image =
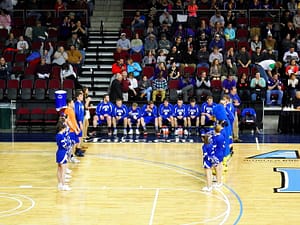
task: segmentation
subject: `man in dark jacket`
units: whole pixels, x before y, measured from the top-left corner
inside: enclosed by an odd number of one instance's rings
[[[123,99],[122,92],[121,82],[123,78],[121,74],[119,72],[116,76],[116,79],[114,79],[111,85],[110,90],[109,96],[111,101],[111,102],[115,103],[116,99]]]

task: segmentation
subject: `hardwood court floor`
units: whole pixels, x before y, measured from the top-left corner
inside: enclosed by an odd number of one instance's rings
[[[224,177],[224,186],[219,190],[215,190],[210,194],[204,193],[200,190],[204,185],[204,179],[202,165],[201,144],[191,143],[152,143],[128,143],[124,144],[108,143],[88,143],[89,148],[86,155],[79,164],[69,164],[73,171],[70,185],[73,191],[67,192],[57,191],[56,184],[55,143],[0,143],[0,225],[80,225],[85,224],[90,225],[162,225],[229,224],[266,225],[299,224],[300,198],[300,193],[274,193],[273,189],[281,186],[281,174],[273,171],[273,167],[300,167],[299,160],[250,160],[245,158],[255,155],[276,150],[299,150],[299,144],[262,144],[258,150],[256,144],[236,144],[234,156],[230,163],[229,170]]]

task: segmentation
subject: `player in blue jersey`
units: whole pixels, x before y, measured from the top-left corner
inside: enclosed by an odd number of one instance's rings
[[[199,132],[198,127],[199,129],[199,124],[200,110],[199,106],[196,104],[196,100],[195,98],[191,98],[190,100],[190,104],[188,105],[187,106],[187,119],[188,131],[190,135],[192,131],[192,127],[196,127],[195,128],[197,134]]]
[[[113,127],[113,134],[116,135],[117,135],[117,125],[122,125],[123,127],[123,134],[126,135],[127,135],[127,124],[128,110],[126,105],[124,104],[123,103],[121,99],[116,99],[116,103],[113,109],[113,114],[112,112],[113,119],[112,117]]]
[[[105,95],[103,101],[98,104],[96,108],[96,114],[93,119],[93,130],[92,135],[95,135],[96,133],[97,125],[106,124],[107,124],[108,130],[108,135],[111,136],[112,132],[112,122],[113,104],[110,102],[109,95]]]
[[[212,190],[212,177],[213,177],[212,173],[212,169],[217,166],[220,163],[218,158],[216,157],[214,148],[213,147],[212,139],[210,135],[206,134],[202,136],[201,137],[201,138],[203,142],[202,148],[203,154],[203,166],[205,171],[206,179],[206,186],[202,188],[202,191],[211,192]]]
[[[56,157],[56,162],[58,166],[57,173],[58,184],[58,188],[59,190],[68,191],[72,189],[66,184],[65,183],[65,175],[67,162],[68,154],[67,156],[68,149],[68,145],[67,141],[65,137],[66,125],[62,122],[58,122],[57,127],[56,142],[57,146]]]
[[[127,119],[129,130],[128,134],[133,134],[132,124],[136,125],[136,132],[135,130],[136,135],[139,135],[140,133],[139,129],[141,122],[141,110],[139,106],[138,108],[138,104],[134,102],[130,108],[129,107],[128,114],[128,119]]]
[[[173,117],[174,109],[172,104],[171,104],[167,98],[165,98],[162,104],[160,104],[158,112],[158,124],[160,130],[163,126],[165,126],[170,127],[173,131],[174,129],[174,121]]]
[[[158,117],[157,108],[156,106],[155,106],[153,101],[150,101],[142,107],[141,114],[141,124],[143,128],[144,134],[145,135],[147,135],[147,131],[146,126],[149,124],[154,124],[156,133],[157,135],[161,134],[159,133],[158,124],[158,120],[157,115]]]
[[[217,182],[215,185],[216,188],[218,188],[222,186],[222,176],[223,164],[222,164],[224,156],[225,142],[225,138],[222,134],[221,132],[223,128],[221,125],[216,125],[215,128],[215,132],[213,136],[212,135],[212,140],[213,150],[215,155],[218,160],[218,162],[216,166],[215,165],[216,171]]]
[[[206,127],[213,126],[215,122],[213,114],[213,109],[216,105],[217,104],[213,102],[213,97],[211,96],[207,96],[206,102],[204,102],[201,106],[200,126],[200,130],[201,134],[206,134],[204,133],[208,130],[204,128]]]
[[[183,127],[184,135],[188,135],[188,132],[186,128],[187,126],[187,114],[186,107],[183,103],[183,100],[178,98],[177,103],[174,107],[174,121],[175,131],[175,135],[178,135],[180,130],[178,130],[179,125],[180,126]]]
[[[77,123],[78,127],[79,127],[80,131],[77,135],[78,138],[80,143],[76,144],[75,152],[75,155],[79,156],[83,156],[83,155],[85,151],[83,147],[82,149],[82,138],[83,124],[85,111],[83,101],[83,92],[81,91],[77,91],[75,97],[76,97],[76,101],[74,103],[74,110]]]

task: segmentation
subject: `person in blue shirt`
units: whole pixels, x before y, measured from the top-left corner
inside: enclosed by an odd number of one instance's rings
[[[116,102],[116,103],[113,109],[112,116],[113,130],[114,128],[113,135],[117,135],[117,125],[123,125],[123,130],[124,130],[123,134],[126,135],[127,135],[127,124],[128,110],[126,105],[124,104],[123,103],[121,99],[117,99]]]
[[[200,130],[201,134],[205,134],[206,129],[204,128],[207,126],[213,126],[215,122],[213,114],[213,109],[216,105],[217,104],[213,102],[213,96],[207,96],[206,101],[201,106],[200,126]]]
[[[270,76],[267,82],[266,100],[266,105],[269,106],[272,104],[271,97],[273,94],[278,96],[277,99],[277,105],[281,106],[282,103],[283,93],[282,89],[283,85],[279,78],[279,76],[278,74],[274,74],[271,78]]]
[[[186,128],[187,126],[187,112],[185,104],[183,104],[183,100],[178,98],[177,103],[174,107],[174,121],[175,131],[175,135],[178,135],[178,128],[179,126],[183,127],[183,129],[184,135],[188,135],[188,132]]]
[[[187,103],[190,95],[193,95],[194,91],[195,83],[196,85],[195,78],[194,79],[193,74],[189,74],[187,73],[185,74],[179,78],[179,89],[181,90],[183,98],[184,103]]]
[[[216,157],[218,162],[216,166],[215,165],[216,171],[217,182],[215,185],[216,188],[220,188],[222,185],[222,178],[223,166],[222,164],[224,156],[225,142],[225,137],[221,134],[223,127],[220,125],[216,125],[215,130],[215,132],[212,138],[213,151],[214,151]]]
[[[77,123],[78,127],[79,127],[80,131],[77,135],[80,143],[76,144],[75,155],[80,156],[81,154],[82,156],[84,152],[81,150],[86,148],[82,146],[82,138],[83,124],[85,111],[83,101],[83,92],[81,91],[77,91],[75,97],[76,97],[76,101],[74,103],[74,110]]]
[[[158,112],[158,124],[159,128],[162,128],[162,126],[167,126],[167,127],[171,126],[172,130],[174,129],[174,121],[173,116],[174,110],[173,106],[166,97],[163,101],[164,102],[160,104]]]
[[[92,135],[94,136],[96,135],[96,131],[97,125],[105,124],[106,123],[108,127],[108,135],[111,136],[112,132],[112,121],[113,105],[110,101],[109,95],[105,95],[103,101],[98,104],[96,108],[96,114],[93,118],[93,130]]]
[[[158,117],[157,108],[156,106],[155,106],[153,101],[150,101],[142,107],[141,114],[141,124],[143,128],[144,134],[145,135],[147,135],[147,132],[146,125],[150,124],[154,124],[156,133],[157,135],[161,135],[160,134],[158,127],[158,120],[157,115]]]
[[[127,70],[128,74],[131,73],[133,73],[133,76],[137,79],[141,78],[140,77],[140,74],[142,70],[142,69],[139,63],[138,62],[134,62],[132,58],[129,58],[127,61]]]
[[[129,107],[128,114],[128,119],[127,119],[129,130],[128,134],[133,134],[133,132],[132,125],[135,124],[136,126],[136,132],[135,130],[136,135],[139,135],[140,133],[139,129],[141,122],[141,110],[139,106],[138,108],[138,104],[134,102],[130,108]]]
[[[192,130],[192,126],[194,126],[196,130],[196,132],[198,132],[200,117],[200,109],[199,105],[196,104],[196,102],[195,98],[191,98],[193,99],[190,99],[190,103],[187,107],[187,121],[188,131],[190,134]]]
[[[63,122],[58,122],[57,127],[56,142],[57,146],[56,157],[56,162],[58,166],[57,172],[58,186],[58,190],[66,191],[70,191],[72,189],[66,184],[65,183],[65,177],[67,165],[68,151],[68,142],[65,136],[66,126]]]
[[[234,120],[232,130],[233,128],[233,141],[235,142],[239,142],[243,141],[239,139],[239,124],[238,113],[239,107],[241,104],[241,100],[237,92],[237,87],[236,89],[235,87],[231,89],[230,92],[229,96],[233,105],[235,109]]]

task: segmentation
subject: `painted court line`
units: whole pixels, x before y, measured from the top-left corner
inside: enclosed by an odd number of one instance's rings
[[[159,194],[159,188],[156,189],[155,197],[153,203],[152,212],[151,210],[151,215],[149,223],[149,225],[152,225],[153,223],[154,216],[156,208],[158,198]]]

